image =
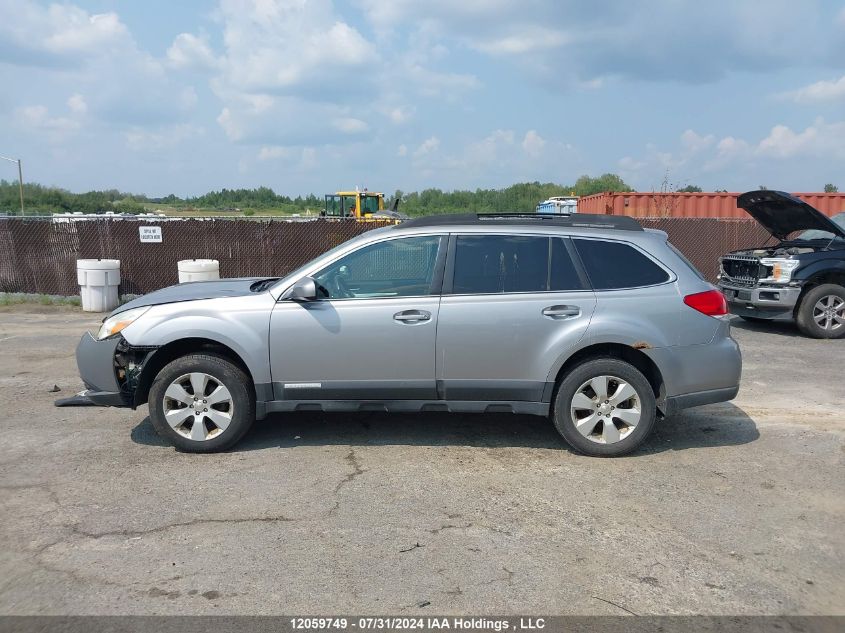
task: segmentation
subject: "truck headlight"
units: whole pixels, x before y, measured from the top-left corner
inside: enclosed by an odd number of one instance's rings
[[[794,259],[778,258],[763,258],[759,261],[762,265],[773,268],[770,276],[759,280],[760,282],[781,283],[788,283],[794,270],[800,265],[799,261]]]
[[[145,306],[124,311],[107,318],[103,323],[98,332],[97,336],[97,340],[102,340],[116,334],[134,322],[149,310],[150,306]]]

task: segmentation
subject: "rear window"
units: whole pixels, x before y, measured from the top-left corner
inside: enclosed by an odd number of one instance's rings
[[[668,281],[669,277],[667,272],[635,248],[625,243],[596,240],[573,239],[594,289],[601,290],[632,288],[659,284]]]

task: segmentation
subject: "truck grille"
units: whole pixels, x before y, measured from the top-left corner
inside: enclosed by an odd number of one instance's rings
[[[755,286],[762,273],[765,277],[766,272],[765,267],[760,264],[759,258],[752,256],[731,255],[721,258],[721,264],[722,272],[726,280],[738,285]]]

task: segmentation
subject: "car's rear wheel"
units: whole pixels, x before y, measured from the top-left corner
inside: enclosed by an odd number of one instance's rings
[[[149,398],[150,418],[158,434],[170,442],[179,450],[187,452],[212,452],[226,450],[239,441],[248,430],[255,418],[255,401],[250,380],[241,368],[223,357],[207,354],[192,354],[172,361],[160,371],[150,389]]]
[[[647,379],[636,367],[624,361],[612,358],[598,358],[580,364],[567,374],[560,383],[554,403],[553,421],[558,430],[570,446],[584,454],[604,457],[624,455],[634,450],[648,437],[655,423],[656,405],[653,389]]]
[[[816,338],[840,338],[845,336],[845,287],[835,284],[822,284],[811,289],[804,295],[798,308],[796,316],[796,322],[801,332],[808,336]]]

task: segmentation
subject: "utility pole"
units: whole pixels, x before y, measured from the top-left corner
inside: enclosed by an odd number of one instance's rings
[[[25,213],[24,208],[23,185],[22,174],[22,167],[20,159],[15,159],[3,156],[0,156],[0,158],[8,161],[17,163],[19,175],[19,190],[20,198],[21,216],[24,216]]]

